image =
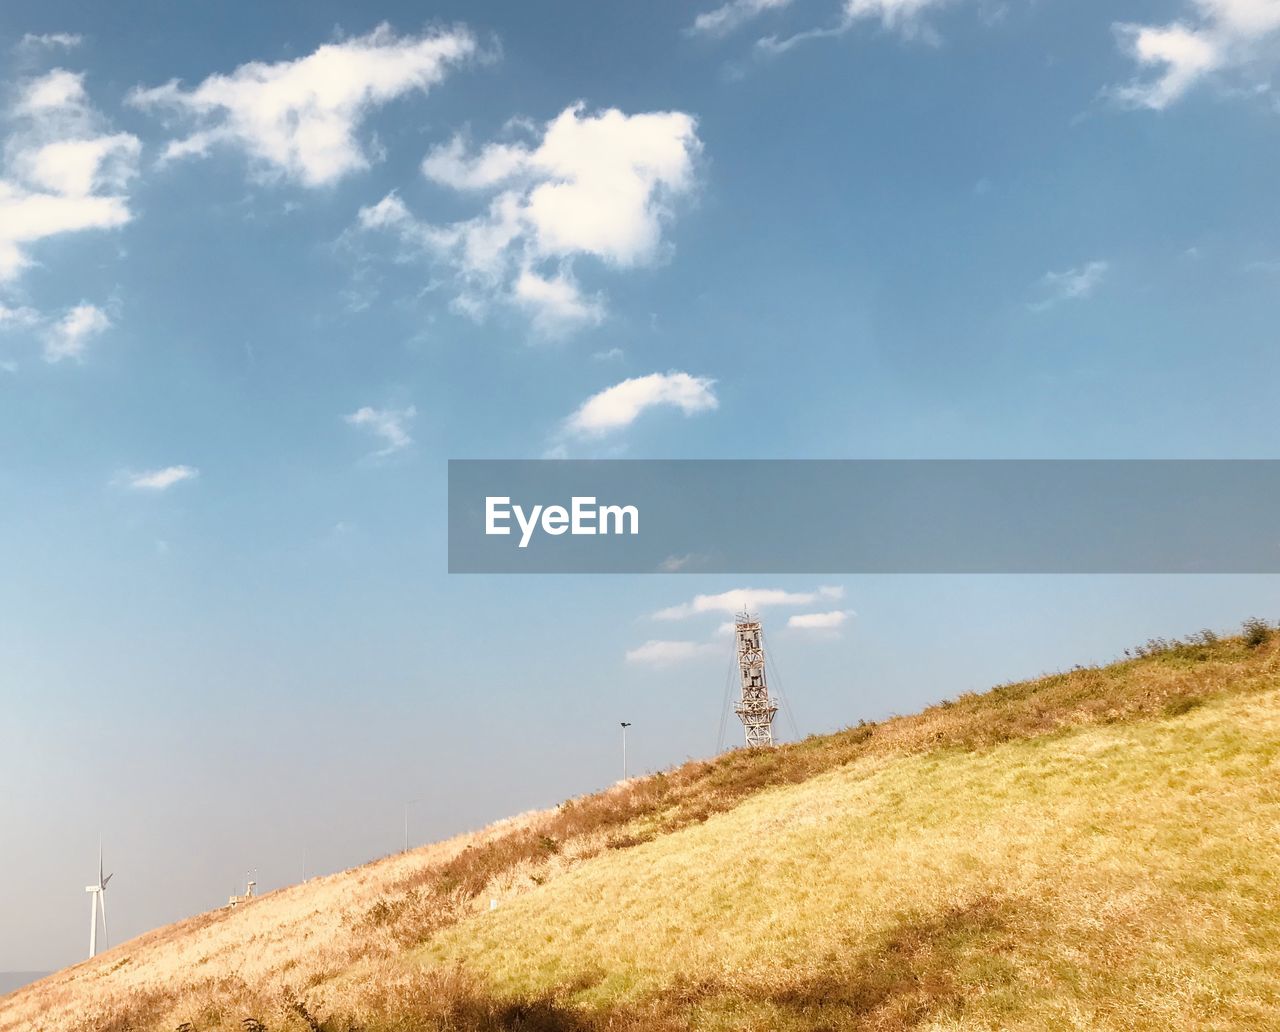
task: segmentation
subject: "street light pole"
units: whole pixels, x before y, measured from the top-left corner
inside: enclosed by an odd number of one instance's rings
[[[626,729],[632,725],[628,722],[620,722],[622,737],[622,778],[625,782],[627,778],[627,763],[626,740]]]
[[[409,813],[409,808],[418,802],[418,800],[410,800],[405,802],[404,807],[403,834],[403,851],[408,851]]]

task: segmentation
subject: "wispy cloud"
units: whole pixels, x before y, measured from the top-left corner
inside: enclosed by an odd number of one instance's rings
[[[56,69],[18,84],[12,103],[5,113],[10,130],[3,142],[3,165],[0,169],[0,283],[13,279],[33,261],[28,249],[46,238],[80,231],[118,228],[132,219],[125,187],[136,173],[141,143],[132,134],[111,132],[104,118],[90,105],[82,73]]]
[[[72,49],[81,45],[83,38],[78,34],[61,32],[57,33],[40,34],[26,33],[19,42],[20,47],[26,49]]]
[[[643,644],[626,652],[625,659],[629,663],[660,668],[665,668],[723,653],[723,649],[713,643],[682,640],[649,640]]]
[[[195,131],[168,144],[163,153],[164,161],[204,155],[216,146],[232,146],[245,152],[263,174],[283,176],[309,187],[325,186],[371,164],[369,150],[357,137],[363,121],[375,109],[411,92],[424,92],[441,81],[452,68],[477,54],[476,40],[464,28],[412,36],[398,36],[385,23],[366,35],[324,45],[300,59],[275,63],[251,62],[227,74],[214,74],[189,91],[176,80],[155,88],[135,90],[129,100],[137,107],[172,112],[193,122]]]
[[[808,28],[788,36],[769,35],[756,40],[755,52],[764,57],[780,55],[806,42],[841,36],[867,21],[877,21],[886,29],[905,37],[937,42],[937,35],[928,23],[926,15],[957,0],[845,0],[840,6],[836,19],[828,24]],[[790,6],[791,0],[730,0],[720,6],[698,15],[688,31],[694,34],[722,36],[768,13]]]
[[[687,415],[717,409],[718,402],[713,390],[715,381],[704,377],[696,377],[684,372],[670,371],[625,380],[591,396],[565,421],[565,430],[573,435],[597,437],[631,425],[643,412],[656,407],[672,407]]]
[[[785,8],[791,5],[794,0],[729,0],[717,8],[698,14],[687,31],[691,34],[700,34],[716,36],[723,36],[766,12]]]
[[[516,305],[527,312],[535,329],[544,336],[555,337],[580,327],[597,324],[604,320],[605,308],[599,297],[585,295],[570,273],[562,271],[546,277],[528,267],[521,271],[514,284],[512,296]]]
[[[165,491],[179,483],[195,479],[200,475],[197,468],[187,465],[174,465],[142,472],[126,474],[123,479],[125,484],[131,488],[139,490],[157,492]]]
[[[377,457],[385,457],[402,450],[413,444],[408,429],[409,425],[416,416],[416,408],[412,406],[402,409],[382,409],[365,406],[343,417],[349,425],[366,429],[384,442],[384,446],[373,454]]]
[[[1153,78],[1139,78],[1108,91],[1118,102],[1130,106],[1161,110],[1174,103],[1210,74],[1244,66],[1262,58],[1262,45],[1280,30],[1280,4],[1273,0],[1193,0],[1188,6],[1189,18],[1160,25],[1117,23],[1115,27],[1121,46],[1141,68],[1156,71]]]
[[[46,330],[44,341],[44,357],[47,362],[56,363],[68,359],[81,360],[91,339],[98,336],[111,326],[111,321],[103,310],[89,303],[81,303],[71,309],[61,318]]]
[[[41,316],[36,310],[26,306],[10,307],[0,301],[0,330],[24,328],[33,326],[39,323]]]
[[[1040,281],[1042,298],[1028,305],[1034,311],[1044,311],[1062,302],[1087,298],[1092,295],[1109,271],[1110,266],[1107,261],[1095,260],[1082,265],[1059,272],[1051,271],[1045,274]]]
[[[741,588],[717,594],[700,594],[688,602],[657,611],[649,618],[662,621],[675,621],[703,615],[735,615],[744,611],[755,614],[766,608],[800,608],[823,602],[830,603],[844,597],[842,586],[821,586],[812,591],[793,592],[777,589]],[[626,652],[625,657],[628,663],[658,667],[668,667],[713,656],[729,657],[724,638],[733,636],[736,624],[731,619],[717,623],[708,640],[671,639],[652,639]],[[788,628],[829,636],[837,635],[842,624],[855,613],[851,610],[793,615],[787,623]],[[683,569],[687,561],[698,557],[675,557],[671,569]]]
[[[851,23],[865,19],[879,20],[885,27],[909,34],[917,31],[922,17],[928,12],[955,2],[955,0],[844,0],[844,19]]]
[[[428,179],[462,193],[489,196],[485,212],[466,220],[439,226],[416,218],[396,193],[360,211],[358,226],[362,231],[391,233],[408,253],[420,255],[451,270],[456,291],[455,308],[473,318],[484,319],[496,303],[523,310],[543,336],[559,336],[603,320],[606,311],[602,298],[583,289],[574,272],[573,261],[587,256],[617,270],[654,263],[661,256],[663,227],[674,216],[673,202],[695,189],[694,165],[701,148],[693,116],[676,110],[628,115],[614,108],[592,114],[579,104],[568,108],[546,124],[533,140],[491,143],[474,152],[461,135],[428,154],[421,169]]]
[[[789,617],[787,624],[787,628],[800,630],[833,632],[841,628],[849,618],[855,615],[852,610],[835,610],[826,612],[795,614]]]
[[[691,601],[657,611],[651,617],[657,620],[679,620],[702,614],[715,613],[735,614],[742,611],[757,612],[768,607],[796,607],[809,606],[820,600],[838,600],[844,596],[844,588],[839,586],[822,586],[810,592],[791,592],[779,589],[740,588],[716,594],[698,594]]]

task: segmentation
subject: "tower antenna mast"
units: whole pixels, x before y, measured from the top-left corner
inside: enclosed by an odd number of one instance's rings
[[[733,708],[744,726],[747,747],[771,746],[773,742],[771,725],[778,710],[777,702],[770,697],[766,681],[765,658],[760,621],[744,610],[735,617],[736,654],[740,673],[741,693]]]

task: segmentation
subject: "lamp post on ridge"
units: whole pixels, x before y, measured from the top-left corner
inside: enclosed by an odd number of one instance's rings
[[[626,741],[626,729],[631,726],[631,722],[620,722],[622,738],[622,780],[627,780],[627,764]]]
[[[408,851],[409,825],[409,810],[411,806],[416,804],[420,800],[414,799],[405,802],[404,807],[403,832],[403,851]]]

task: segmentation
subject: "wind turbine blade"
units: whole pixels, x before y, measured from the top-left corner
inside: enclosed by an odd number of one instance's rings
[[[100,886],[104,889],[113,876],[113,874],[107,874],[100,882]]]
[[[103,851],[101,838],[100,837],[99,852],[99,875],[98,884],[103,886]]]

